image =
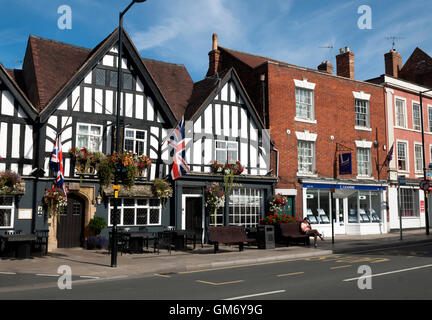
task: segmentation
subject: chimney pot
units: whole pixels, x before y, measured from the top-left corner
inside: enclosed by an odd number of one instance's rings
[[[326,61],[324,61],[318,66],[318,70],[321,71],[326,72],[330,74],[332,74],[333,70],[333,66],[331,64],[327,59]]]
[[[217,34],[213,32],[212,39],[212,51],[209,52],[209,67],[206,77],[214,75],[218,72],[219,72],[221,59],[220,52],[218,49],[217,38]]]
[[[217,40],[218,37],[216,33],[213,33],[212,38],[212,50],[216,50],[218,49],[218,45]]]

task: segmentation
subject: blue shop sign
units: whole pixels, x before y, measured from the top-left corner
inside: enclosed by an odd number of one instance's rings
[[[371,191],[385,190],[386,188],[387,187],[378,186],[374,186],[354,185],[344,185],[324,184],[302,184],[303,188],[307,188],[328,189],[333,188],[337,189],[341,189],[360,190],[373,190]]]

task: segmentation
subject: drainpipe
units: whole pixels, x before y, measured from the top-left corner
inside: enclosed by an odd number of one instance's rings
[[[277,155],[276,170],[276,176],[278,179],[279,175],[279,151],[278,149],[274,147],[274,144],[272,147],[272,150],[276,151]]]

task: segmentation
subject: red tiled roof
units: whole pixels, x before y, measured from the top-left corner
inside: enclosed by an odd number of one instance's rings
[[[23,66],[25,90],[36,109],[41,111],[47,104],[57,93],[72,77],[79,68],[87,59],[91,51],[90,49],[75,46],[52,40],[42,38],[31,35],[29,38],[27,51]]]
[[[144,64],[151,75],[155,82],[174,114],[178,121],[183,116],[193,89],[193,81],[184,65],[173,64],[160,61],[142,58]]]
[[[278,63],[289,65],[288,63],[279,61],[277,60],[266,57],[251,54],[234,50],[222,47],[219,46],[218,49],[221,49],[225,51],[239,60],[246,64],[252,68],[256,68],[257,67],[263,63],[268,61]]]

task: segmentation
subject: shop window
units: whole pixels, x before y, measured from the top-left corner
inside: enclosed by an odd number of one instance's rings
[[[256,189],[242,188],[233,189],[229,199],[229,221],[230,225],[240,225],[248,227],[254,227],[258,224],[261,217],[262,190]]]
[[[418,190],[404,188],[400,188],[400,212],[403,218],[404,217],[418,217],[419,215],[419,194]]]
[[[117,223],[120,226],[131,226],[154,225],[161,225],[161,214],[162,208],[160,200],[156,199],[147,199],[127,198],[123,198],[118,200],[119,202],[118,207],[119,213],[119,217]],[[114,199],[110,199],[109,213],[110,212],[108,225],[112,225],[114,214]]]
[[[314,220],[314,218],[309,216],[314,215],[316,218],[317,222],[322,223],[329,223],[330,212],[331,208],[331,192],[327,189],[308,189],[306,197],[307,199],[307,210],[306,215],[310,220]]]
[[[381,195],[380,191],[356,191],[348,197],[348,223],[358,223],[381,222]]]

